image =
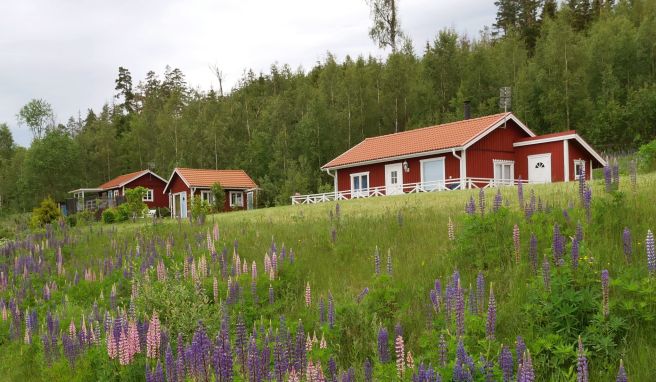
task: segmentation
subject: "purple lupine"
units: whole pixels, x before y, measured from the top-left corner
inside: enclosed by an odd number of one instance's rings
[[[568,224],[571,220],[570,216],[567,210],[568,209],[564,209],[562,210],[563,216],[565,219],[567,223],[568,221]]]
[[[585,179],[586,181],[586,173],[585,166],[581,166],[581,173],[578,178],[578,186],[579,196],[582,203],[583,205],[584,199],[584,194],[586,186]]]
[[[656,275],[656,257],[654,241],[654,237],[652,231],[649,229],[646,238],[645,243],[647,258],[648,271],[651,277],[652,276]]]
[[[583,241],[583,227],[580,221],[578,221],[576,227],[575,236],[577,240],[580,244],[581,241]]]
[[[335,321],[335,310],[333,297],[331,292],[329,290],[328,295],[328,319],[329,327],[332,329],[334,327]]]
[[[485,279],[483,274],[480,270],[477,275],[476,284],[476,289],[478,305],[478,311],[482,314],[484,311],[485,290]]]
[[[495,336],[496,316],[496,301],[494,295],[492,286],[490,286],[490,295],[489,297],[488,308],[486,326],[486,337],[490,340],[494,340]]]
[[[326,322],[326,312],[324,298],[322,297],[320,297],[319,302],[319,320],[320,324],[322,324]]]
[[[465,326],[465,311],[463,290],[460,283],[460,280],[458,280],[456,295],[455,313],[456,319],[456,334],[460,337],[464,336]]]
[[[530,352],[526,351],[524,354],[520,369],[518,372],[518,382],[535,382],[535,376],[531,358]]]
[[[482,217],[485,213],[485,193],[483,188],[482,188],[480,189],[479,190],[479,209]]]
[[[627,263],[630,263],[632,259],[632,241],[630,229],[626,226],[623,231],[622,237],[623,241],[623,249],[625,257]]]
[[[168,344],[165,353],[166,380],[170,382],[177,382],[176,367],[175,362],[170,344]]]
[[[478,315],[478,307],[477,296],[474,289],[470,283],[469,288],[469,293],[468,302],[469,310],[472,315]]]
[[[158,360],[154,371],[152,375],[152,381],[155,382],[164,382],[164,372],[160,360]]]
[[[502,372],[503,382],[510,382],[513,376],[514,364],[513,357],[511,352],[507,346],[503,345],[500,353],[498,362],[500,368]]]
[[[524,210],[524,197],[522,179],[521,174],[518,179],[517,186],[518,203],[519,203],[520,210]]]
[[[396,322],[398,323],[395,326],[395,338],[401,336],[401,338],[404,334],[404,331],[402,326],[400,322]]]
[[[472,195],[470,198],[468,202],[466,203],[465,208],[465,212],[470,215],[474,215],[476,212],[476,204]]]
[[[456,360],[454,370],[454,380],[459,381],[472,381],[475,368],[473,360],[471,356],[469,356],[464,347],[463,343],[462,338],[460,338],[456,350]]]
[[[302,322],[299,318],[299,320],[296,333],[295,342],[294,365],[295,369],[299,370],[301,374],[304,372],[306,367],[307,353],[304,328]]]
[[[356,299],[356,300],[358,304],[362,302],[362,301],[366,296],[369,292],[369,288],[367,287],[365,287],[359,294]]]
[[[258,382],[260,381],[259,375],[260,367],[259,360],[260,362],[260,356],[255,336],[251,336],[249,342],[247,356],[247,368],[246,368],[249,381]]]
[[[531,266],[531,268],[534,274],[537,272],[538,261],[537,254],[537,238],[535,234],[531,232],[531,236],[529,246],[529,255]]]
[[[578,339],[577,363],[577,382],[589,382],[588,367],[588,363],[587,358],[585,354],[581,337],[580,335]]]
[[[441,367],[445,367],[446,366],[448,353],[447,344],[443,333],[441,333],[440,336],[438,344],[439,358],[439,363]]]
[[[578,268],[579,256],[579,243],[577,239],[573,238],[572,242],[571,251],[571,256],[572,266],[575,270]]]
[[[328,361],[328,377],[329,375],[328,381],[332,382],[336,382],[338,377],[337,368],[336,362],[334,358],[331,356]]]
[[[545,254],[544,259],[542,266],[543,280],[544,286],[546,291],[551,291],[551,275],[550,264],[546,255]]]
[[[592,195],[592,191],[591,187],[586,187],[584,191],[583,200],[584,207],[586,211],[586,217],[588,221],[589,223],[591,219],[591,209]]]
[[[628,377],[625,369],[623,364],[623,360],[621,359],[620,359],[620,365],[618,371],[617,377],[616,378],[616,382],[628,382]]]
[[[620,174],[619,169],[619,164],[616,158],[611,168],[613,185],[615,189],[618,189],[619,187]]]
[[[497,189],[497,192],[493,200],[493,211],[496,212],[499,210],[502,205],[503,201],[503,198],[500,189]]]
[[[563,256],[564,252],[564,237],[561,235],[559,223],[555,223],[553,229],[552,249],[554,260],[555,265],[558,266],[562,265],[564,262]]]
[[[610,165],[607,164],[607,165],[603,167],[603,171],[605,184],[605,188],[606,192],[611,192],[612,190],[612,178],[611,169]]]
[[[609,312],[609,274],[608,270],[604,269],[601,273],[602,298],[602,311],[604,316],[608,318]]]
[[[389,349],[389,343],[388,332],[386,328],[380,327],[378,334],[378,354],[380,363],[385,363],[389,362],[390,358]]]
[[[246,331],[246,326],[243,314],[239,314],[236,324],[235,329],[235,351],[237,359],[242,368],[243,371],[246,366],[248,339]]]
[[[372,382],[373,378],[373,366],[368,357],[364,362],[363,366],[364,372],[364,378],[365,382]]]
[[[522,337],[517,335],[516,340],[516,351],[515,353],[517,361],[518,366],[522,364],[523,355],[526,351],[527,348],[525,343]]]

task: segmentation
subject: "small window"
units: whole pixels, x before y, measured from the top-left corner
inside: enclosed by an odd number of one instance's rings
[[[205,201],[208,203],[212,203],[212,195],[211,191],[206,190],[202,190],[200,194],[201,198],[201,200]]]
[[[114,197],[115,199],[118,198],[119,194],[119,190],[114,190]]]
[[[390,176],[391,180],[390,178],[392,184],[397,184],[398,182],[398,172],[396,171],[391,171]]]
[[[535,168],[545,168],[545,166],[543,162],[537,162],[535,166]]]
[[[514,185],[514,161],[502,160],[493,160],[494,170],[494,183],[497,185]]]
[[[231,191],[230,194],[230,206],[233,207],[243,207],[243,193],[240,191]]]
[[[153,190],[151,189],[147,189],[145,196],[143,197],[143,201],[148,202],[152,202],[153,200]]]
[[[368,191],[369,185],[368,178],[369,172],[361,173],[351,174],[351,189],[353,197],[357,197],[366,196]],[[397,176],[397,182],[398,180],[398,174]]]
[[[574,168],[575,180],[577,180],[584,174],[585,170],[585,161],[583,160],[574,160]]]

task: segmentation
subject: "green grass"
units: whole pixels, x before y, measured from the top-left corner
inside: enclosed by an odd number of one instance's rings
[[[218,275],[218,264],[210,264],[210,277],[200,280],[205,299],[195,293],[192,280],[173,280],[175,273],[181,273],[189,242],[194,258],[209,257],[204,237],[216,222],[222,235],[215,248],[227,247],[230,254],[237,239],[239,256],[257,264],[259,305],[250,303],[250,276],[240,277],[245,301],[231,308],[232,321],[239,312],[244,312],[251,328],[254,321],[275,324],[282,313],[290,324],[301,318],[307,332],[326,333],[330,351],[316,354],[325,366],[328,355],[336,357],[340,367],[354,366],[359,370],[365,357],[375,358],[377,328],[384,323],[392,333],[397,322],[403,326],[405,342],[417,361],[435,364],[438,332],[447,333],[442,315],[426,318],[431,310],[429,291],[438,277],[444,286],[453,271],[459,270],[465,288],[475,284],[479,270],[494,287],[498,308],[497,341],[485,342],[485,317],[467,316],[466,346],[476,361],[480,353],[494,359],[502,342],[513,348],[516,335],[524,336],[543,380],[572,380],[572,368],[576,360],[575,337],[583,334],[590,359],[592,381],[613,381],[621,356],[633,381],[656,380],[651,363],[656,352],[655,326],[656,306],[643,306],[631,313],[627,300],[639,305],[655,302],[653,279],[634,289],[626,284],[647,280],[644,238],[648,229],[655,229],[656,206],[651,195],[656,183],[655,174],[640,176],[637,192],[630,190],[628,178],[622,177],[620,193],[605,194],[600,178],[592,182],[594,203],[592,223],[588,224],[579,202],[577,182],[524,187],[525,202],[531,191],[552,209],[526,221],[518,209],[516,188],[501,188],[502,194],[511,206],[499,213],[473,218],[464,215],[464,204],[473,196],[478,204],[478,190],[384,197],[340,202],[340,219],[335,216],[336,203],[281,207],[208,216],[205,227],[171,220],[77,227],[70,232],[76,243],[64,246],[65,276],[32,274],[28,283],[17,276],[16,288],[29,284],[21,308],[37,309],[41,323],[48,309],[60,316],[64,330],[72,317],[79,329],[83,313],[88,315],[95,300],[102,310],[109,307],[110,288],[116,283],[119,289],[119,306],[129,307],[130,283],[118,269],[101,280],[71,284],[76,270],[81,280],[86,268],[99,272],[104,258],[114,256],[117,247],[133,250],[139,242],[143,251],[153,241],[168,270],[169,282],[157,283],[154,271],[149,271],[149,282],[138,272],[142,257],[133,261],[142,294],[135,302],[138,315],[144,317],[157,307],[165,327],[181,327],[187,337],[195,328],[196,319],[202,320],[213,338],[220,325],[221,311],[212,300],[212,276]],[[9,323],[0,321],[0,380],[142,379],[145,361],[142,356],[132,368],[117,366],[101,349],[83,354],[74,370],[62,359],[46,368],[37,336],[31,348],[8,339]],[[560,224],[564,234],[572,236],[577,221],[583,221],[585,234],[579,270],[571,273],[568,265],[553,271],[553,283],[563,282],[563,290],[544,293],[541,274],[532,275],[527,257],[530,232],[538,235],[538,257],[551,256],[551,237],[554,221]],[[264,277],[263,256],[273,242],[295,252],[296,265],[283,267],[279,279],[272,281],[277,301],[272,307],[265,303],[269,281]],[[608,324],[590,324],[600,305],[599,272],[608,268],[613,282],[610,293],[612,318],[622,318],[622,329],[609,334]],[[319,298],[332,293],[337,309],[337,327],[331,330],[317,321],[316,305]],[[628,265],[623,258],[621,233],[625,226],[630,227],[634,238],[634,261]],[[387,253],[391,254],[393,271],[390,278],[374,275],[374,252],[377,246],[382,256],[381,267],[385,273]],[[522,264],[514,265],[512,225],[521,227]],[[45,280],[56,280],[60,290],[46,303],[40,297]],[[553,317],[570,317],[573,326],[586,329],[587,333],[563,334],[567,324]],[[313,309],[304,307],[304,286],[308,281],[312,287]],[[170,236],[175,242],[171,259],[164,256],[163,241]],[[448,240],[447,223],[450,216],[454,220],[457,240]],[[54,271],[53,248],[44,250],[44,259]],[[367,286],[371,292],[360,305],[354,299]],[[487,211],[491,210],[494,190],[486,190]],[[455,338],[449,336],[450,360],[454,356]],[[10,290],[0,291],[5,300],[17,293]],[[563,312],[568,303],[574,305],[572,315]],[[221,280],[221,293],[225,299],[226,282]],[[0,264],[11,265],[14,259],[4,258]],[[564,219],[562,209],[567,210],[571,220]],[[333,228],[337,235],[334,243],[330,234]],[[612,336],[613,344],[601,346]]]

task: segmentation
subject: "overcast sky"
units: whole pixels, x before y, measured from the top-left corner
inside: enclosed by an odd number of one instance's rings
[[[292,68],[310,68],[330,51],[341,61],[347,54],[383,57],[387,53],[378,49],[368,37],[370,24],[369,9],[364,0],[236,0],[160,1],[21,0],[0,2],[0,122],[8,123],[18,144],[28,146],[32,138],[27,129],[17,127],[16,114],[31,98],[43,98],[53,105],[58,122],[64,123],[72,115],[85,114],[88,107],[97,110],[105,103],[112,101],[118,66],[130,69],[135,85],[151,69],[161,74],[167,64],[181,69],[190,85],[206,90],[219,84],[208,67],[215,64],[223,70],[227,89],[231,88],[247,68],[252,68],[256,72],[267,71],[272,63],[290,64]],[[421,52],[426,41],[432,41],[440,29],[449,28],[476,38],[482,28],[493,23],[495,14],[494,0],[399,0],[401,28],[412,38],[416,52]]]

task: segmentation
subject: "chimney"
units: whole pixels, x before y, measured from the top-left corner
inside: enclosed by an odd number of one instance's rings
[[[464,101],[464,120],[466,120],[471,119],[471,104],[469,100],[465,100],[467,101]]]

